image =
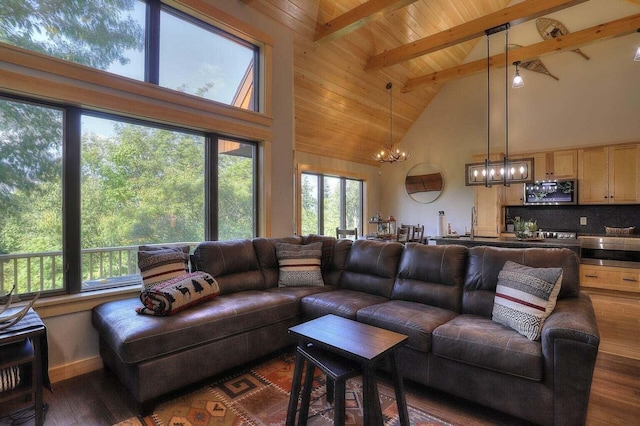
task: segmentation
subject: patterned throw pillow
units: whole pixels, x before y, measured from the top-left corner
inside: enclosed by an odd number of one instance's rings
[[[543,322],[552,312],[555,307],[558,294],[560,290],[563,274],[562,268],[534,268],[522,265],[508,260],[499,274],[492,316],[494,321],[512,328],[529,339],[536,340],[540,339]]]
[[[324,286],[321,270],[322,246],[322,242],[318,242],[304,245],[281,243],[276,243],[276,253],[279,264],[279,279],[278,283],[279,287],[312,286]]]
[[[148,288],[158,283],[171,279],[189,272],[188,267],[189,255],[179,248],[167,248],[160,250],[142,251],[138,251],[138,265],[142,278],[143,286],[143,290]]]
[[[136,313],[162,316],[168,316],[202,302],[215,298],[219,293],[219,287],[217,282],[210,274],[200,271],[192,273],[184,274],[174,278],[154,285],[144,290],[140,295],[140,299],[144,306],[136,308]]]

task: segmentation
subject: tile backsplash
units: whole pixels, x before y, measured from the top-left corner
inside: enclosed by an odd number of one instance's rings
[[[537,223],[539,228],[550,231],[559,231],[576,232],[580,234],[605,234],[605,226],[614,227],[636,227],[636,235],[640,234],[640,205],[578,205],[574,206],[528,206],[506,207],[505,218],[514,218],[518,216],[523,220],[534,219]],[[580,225],[580,217],[586,217],[587,225]]]

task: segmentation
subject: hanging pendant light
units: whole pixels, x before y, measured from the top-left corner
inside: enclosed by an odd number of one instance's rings
[[[373,156],[373,159],[380,163],[392,163],[405,161],[409,158],[410,154],[401,150],[393,144],[393,113],[392,102],[393,98],[392,93],[392,83],[390,82],[386,84],[386,88],[389,92],[390,99],[389,103],[390,107],[390,121],[389,144],[385,144],[379,152]]]
[[[505,186],[509,186],[513,183],[533,182],[533,175],[529,172],[533,171],[533,158],[514,160],[509,160],[509,95],[508,56],[508,31],[511,24],[507,23],[485,31],[487,42],[487,155],[483,163],[473,163],[465,165],[465,185],[482,185],[489,187],[496,183],[501,183]],[[489,36],[505,30],[505,131],[504,157],[499,161],[491,161],[490,147],[491,143],[491,115],[490,111],[491,105],[490,72],[491,67],[490,54],[490,45]],[[516,77],[520,77],[518,67],[521,62],[516,62]]]
[[[640,62],[640,44],[637,48],[634,59],[634,61],[636,61]],[[636,31],[640,33],[640,28]]]
[[[524,81],[522,77],[519,72],[520,61],[517,61],[512,64],[516,66],[516,70],[512,83],[512,88],[517,89],[515,88],[520,88],[524,87]]]

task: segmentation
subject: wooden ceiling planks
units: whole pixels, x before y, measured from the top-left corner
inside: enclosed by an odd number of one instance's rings
[[[402,8],[418,0],[370,0],[323,24],[319,22],[318,24],[314,41],[319,42],[325,42],[347,34],[361,27],[367,23],[395,10]]]
[[[388,51],[383,52],[372,57],[367,64],[366,69],[370,72],[424,55],[434,52],[443,48],[474,39],[484,35],[484,30],[508,23],[515,24],[530,20],[554,11],[581,3],[587,0],[548,0],[544,2],[533,0],[525,0],[524,2],[516,4],[490,14],[473,19],[451,28],[418,40],[411,41]]]
[[[389,94],[385,87],[390,80],[393,84],[393,140],[398,143],[442,86],[436,84],[418,85],[407,93],[401,93],[406,83],[415,79],[459,67],[480,38],[471,38],[467,41],[438,48],[428,55],[422,55],[371,71],[364,71],[371,58],[397,48],[446,31],[458,31],[460,27],[507,8],[508,0],[396,0],[390,0],[383,6],[381,2],[369,0],[243,0],[250,6],[294,31],[294,45],[295,149],[303,152],[375,165],[371,155],[389,141]],[[323,24],[340,22],[356,9],[374,7],[391,7],[381,15],[373,13],[370,18],[359,17],[334,34],[327,36],[319,43],[313,42]],[[562,4],[579,3],[558,0],[528,1],[522,3]],[[483,30],[490,26],[484,20]],[[363,25],[359,19],[369,20]]]
[[[637,14],[564,35],[563,37],[555,38],[509,51],[509,62],[519,61],[523,62],[541,57],[547,54],[574,49],[587,44],[635,32],[640,26],[640,14]],[[437,72],[408,80],[402,91],[407,92],[420,87],[431,85],[441,85],[451,80],[475,74],[486,70],[486,59],[481,59]],[[500,68],[504,67],[505,57],[504,53],[490,57],[491,68]]]

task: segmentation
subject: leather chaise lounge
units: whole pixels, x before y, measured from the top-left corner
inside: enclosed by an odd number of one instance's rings
[[[108,302],[94,308],[92,318],[99,335],[100,350],[105,366],[113,371],[136,400],[141,411],[148,412],[158,397],[293,344],[287,332],[288,328],[303,321],[331,313],[409,335],[408,343],[398,353],[398,365],[404,378],[481,404],[537,424],[577,425],[585,422],[594,367],[599,344],[599,334],[589,296],[580,291],[578,258],[573,251],[566,249],[504,249],[492,247],[434,246],[411,243],[405,245],[362,240],[354,242],[313,235],[303,237],[204,242],[195,247],[190,268],[210,273],[220,285],[220,295],[167,318],[136,314],[135,308],[141,304],[137,298]],[[534,268],[562,268],[562,281],[555,308],[543,324],[540,340],[531,340],[511,328],[491,320],[498,275],[508,260]],[[279,266],[275,243],[308,244],[322,242],[322,274],[324,286],[278,287]]]

